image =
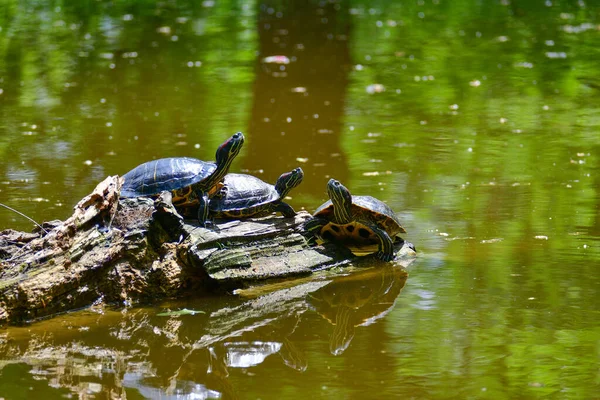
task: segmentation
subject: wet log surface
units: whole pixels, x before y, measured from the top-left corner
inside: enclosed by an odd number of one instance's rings
[[[229,290],[246,287],[251,283],[276,278],[280,279],[310,274],[316,271],[356,262],[357,258],[348,250],[332,244],[309,246],[303,234],[302,225],[311,215],[301,211],[294,219],[276,216],[240,221],[223,221],[208,229],[200,227],[192,221],[182,219],[166,198],[119,199],[121,178],[114,176],[107,178],[75,206],[73,215],[66,220],[43,223],[43,228],[30,233],[7,230],[0,232],[0,325],[19,323],[101,303],[137,304],[179,297],[210,290]],[[400,249],[398,258],[413,257],[414,253],[404,245]]]

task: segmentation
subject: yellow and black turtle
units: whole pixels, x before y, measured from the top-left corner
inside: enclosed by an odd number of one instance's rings
[[[121,197],[155,196],[163,191],[170,191],[173,195],[173,205],[179,208],[198,207],[198,220],[203,227],[208,220],[209,200],[222,186],[222,182],[233,160],[239,153],[244,142],[244,135],[239,131],[220,145],[216,152],[216,163],[208,162],[192,158],[184,157],[165,158],[147,162],[140,165],[123,175],[124,183],[121,190]]]
[[[327,185],[327,192],[330,200],[321,205],[313,215],[312,219],[305,224],[305,228],[311,235],[319,237],[325,241],[332,241],[341,243],[349,247],[367,244],[378,244],[378,250],[375,256],[384,261],[390,261],[394,259],[393,244],[395,239],[403,240],[396,235],[406,232],[401,225],[397,216],[387,204],[371,196],[353,196],[347,188],[335,179],[330,179]]]
[[[217,218],[231,218],[236,219],[260,216],[273,212],[281,212],[283,216],[289,218],[294,217],[296,213],[291,206],[283,201],[288,192],[300,184],[304,175],[302,169],[298,167],[291,171],[281,175],[274,186],[265,182],[258,178],[251,175],[230,173],[226,175],[223,182],[223,186],[215,197],[211,199],[209,207],[211,216]]]

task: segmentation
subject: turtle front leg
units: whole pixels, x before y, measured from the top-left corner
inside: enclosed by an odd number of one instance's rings
[[[306,236],[309,244],[315,244],[318,234],[321,230],[328,222],[327,220],[320,218],[313,218],[308,221],[304,223],[304,231],[306,232]]]
[[[278,203],[273,209],[275,211],[281,212],[283,216],[287,218],[291,218],[295,217],[297,213],[294,210],[289,204],[282,202]]]
[[[214,224],[209,219],[209,197],[207,192],[202,192],[197,194],[199,202],[198,214],[198,218],[199,224],[203,227],[207,227],[205,228],[212,227]]]
[[[393,250],[393,242],[391,238],[388,233],[384,230],[378,227],[373,225],[369,225],[369,227],[378,238],[379,240],[379,245],[378,252],[374,254],[377,258],[383,261],[392,261],[395,256]]]

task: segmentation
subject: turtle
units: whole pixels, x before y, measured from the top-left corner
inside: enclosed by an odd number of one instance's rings
[[[179,208],[188,208],[198,206],[197,218],[201,226],[206,226],[208,220],[209,200],[222,186],[222,182],[233,160],[239,153],[244,142],[244,135],[238,131],[218,147],[216,154],[216,163],[209,162],[187,157],[164,158],[150,161],[140,165],[123,175],[124,182],[121,191],[120,196],[124,198],[132,197],[149,196],[156,197],[161,191],[170,191],[173,196],[173,205]]]
[[[402,240],[397,234],[406,232],[395,213],[387,204],[371,196],[353,196],[347,188],[335,179],[330,179],[327,185],[327,192],[330,200],[321,205],[315,212],[312,218],[305,225],[305,230],[313,237],[317,236],[326,241],[336,241],[347,245],[358,244],[378,244],[378,250],[374,256],[384,261],[390,261],[394,259],[393,245],[394,239]]]
[[[258,216],[273,212],[281,212],[285,218],[295,217],[296,213],[291,206],[282,201],[287,193],[301,183],[304,175],[303,170],[299,167],[290,172],[284,173],[279,177],[275,185],[271,185],[252,175],[232,173],[226,175],[221,189],[211,200],[209,205],[210,215],[216,218],[222,218],[237,219]]]

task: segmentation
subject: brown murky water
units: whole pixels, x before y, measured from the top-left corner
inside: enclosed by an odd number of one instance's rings
[[[1,332],[0,398],[239,398],[243,399],[322,398],[597,398],[600,391],[600,156],[599,6],[585,2],[468,1],[362,2],[171,2],[5,1],[0,8],[0,201],[39,221],[67,218],[73,205],[107,175],[124,173],[141,162],[160,157],[190,156],[212,161],[217,144],[238,130],[248,139],[232,170],[250,172],[272,183],[283,172],[301,165],[306,179],[292,194],[291,205],[311,211],[326,199],[325,182],[333,176],[357,194],[376,195],[397,211],[420,255],[406,268],[365,268],[337,271],[292,285],[222,298],[200,298],[143,308],[88,310]],[[32,223],[0,207],[0,228],[31,229]]]

